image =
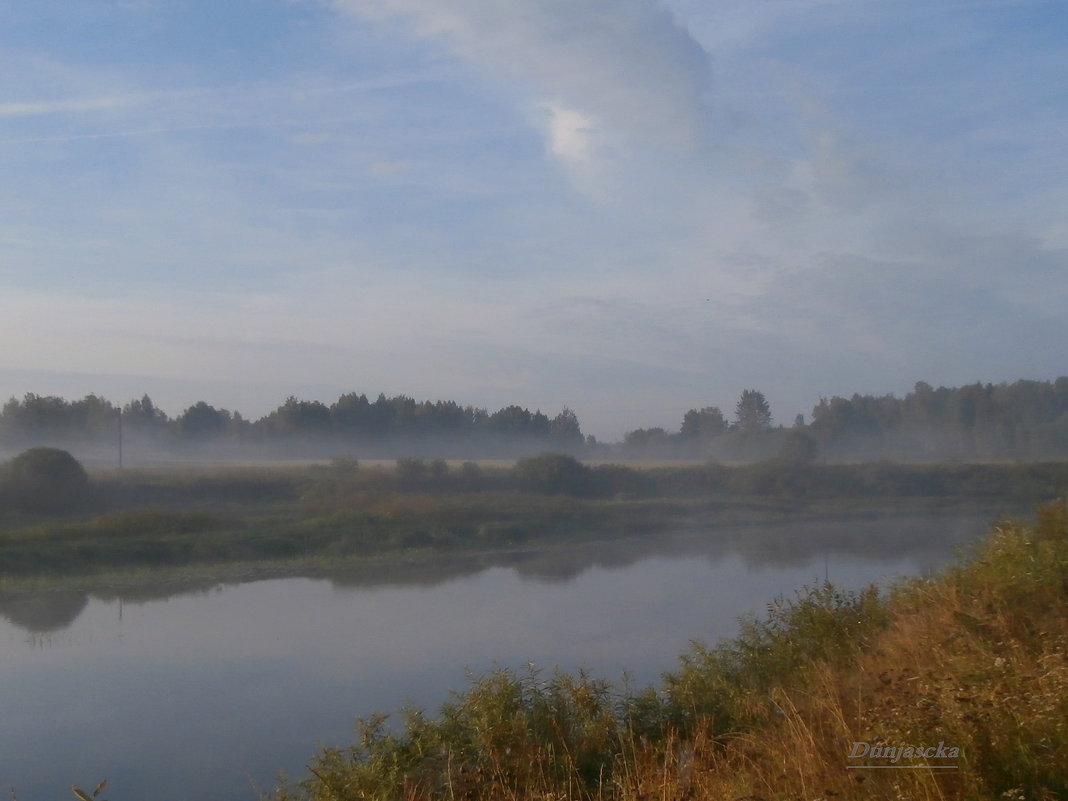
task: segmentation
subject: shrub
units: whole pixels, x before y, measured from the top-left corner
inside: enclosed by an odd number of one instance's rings
[[[300,788],[283,789],[276,797],[279,801],[299,798],[336,801],[341,799],[522,798],[552,798],[550,791],[563,787],[572,788],[572,797],[594,798],[600,786],[610,786],[628,746],[621,720],[633,705],[604,682],[580,673],[576,676],[558,672],[544,678],[532,669],[525,675],[502,669],[474,679],[470,688],[442,707],[439,718],[431,718],[418,709],[405,709],[400,732],[386,726],[386,716],[378,715],[358,722],[359,742],[347,749],[328,748],[312,760],[312,778]],[[491,787],[506,790],[498,795],[487,792]]]
[[[425,488],[428,483],[429,471],[427,464],[424,460],[416,458],[403,458],[396,460],[395,473],[398,487],[403,490],[416,490]]]
[[[0,489],[15,507],[23,511],[41,513],[59,513],[73,511],[83,507],[88,499],[89,487],[89,478],[81,464],[67,451],[48,447],[34,447],[16,456],[6,467],[0,480]]]
[[[591,471],[574,458],[568,455],[556,453],[544,453],[537,456],[520,459],[515,465],[515,472],[523,489],[546,494],[561,494],[575,496],[589,495],[592,491]]]
[[[460,473],[459,481],[461,489],[465,491],[476,491],[482,488],[483,484],[483,472],[480,466],[474,461],[464,461],[460,467],[459,475]]]
[[[711,722],[716,735],[731,729],[755,726],[772,710],[767,701],[775,689],[803,683],[809,670],[819,663],[846,666],[860,652],[870,647],[873,637],[889,624],[889,609],[873,585],[859,592],[843,591],[828,583],[818,586],[806,586],[792,598],[779,597],[767,607],[766,617],[748,616],[741,618],[738,635],[711,648],[696,642],[682,658],[679,671],[663,675],[674,724],[686,732],[701,721]]]
[[[592,468],[592,485],[597,495],[607,497],[619,496],[631,498],[647,497],[652,494],[653,489],[652,482],[646,473],[622,465],[610,464],[603,464]]]

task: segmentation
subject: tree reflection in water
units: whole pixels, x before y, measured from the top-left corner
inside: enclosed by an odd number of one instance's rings
[[[732,554],[741,555],[749,566],[787,567],[806,563],[814,558],[860,557],[876,561],[892,561],[907,553],[934,567],[950,559],[955,550],[986,531],[991,522],[988,514],[978,513],[792,522],[699,529],[670,533],[656,532],[646,536],[490,552],[441,554],[416,560],[394,563],[372,562],[352,564],[341,568],[288,566],[267,563],[257,568],[243,568],[228,577],[168,576],[164,571],[129,586],[104,585],[81,591],[50,589],[0,596],[0,615],[16,626],[41,635],[66,629],[86,608],[90,598],[136,604],[214,590],[222,586],[283,577],[307,577],[329,579],[336,587],[356,589],[375,586],[434,586],[496,567],[512,568],[525,580],[563,584],[594,568],[625,568],[651,557],[701,558],[715,562]]]

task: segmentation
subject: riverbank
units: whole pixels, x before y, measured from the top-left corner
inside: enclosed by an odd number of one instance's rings
[[[1068,790],[1068,510],[1063,501],[1043,507],[1033,524],[1000,523],[976,552],[934,577],[909,581],[888,592],[843,593],[828,584],[770,604],[765,618],[744,620],[739,636],[711,647],[696,645],[657,688],[634,693],[586,675],[495,672],[479,678],[434,716],[407,711],[401,731],[389,730],[380,715],[363,721],[358,742],[349,748],[323,750],[314,756],[306,782],[274,792],[275,801],[423,798],[630,800],[647,799],[818,799],[849,798],[982,801],[1063,798]]]
[[[92,507],[82,514],[61,516],[19,514],[9,511],[0,516],[0,588],[17,581],[148,571],[227,572],[226,565],[239,570],[311,570],[326,564],[423,559],[451,554],[516,549],[610,538],[651,536],[681,529],[711,530],[784,521],[884,517],[953,509],[995,515],[1016,513],[1036,502],[1054,497],[1068,482],[1068,465],[801,465],[777,462],[735,467],[716,465],[658,467],[642,470],[616,465],[585,466],[567,457],[545,455],[508,467],[401,460],[391,469],[340,462],[330,466],[114,471],[93,475]]]

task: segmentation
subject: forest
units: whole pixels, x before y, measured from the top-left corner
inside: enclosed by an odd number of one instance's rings
[[[1051,381],[1020,380],[1013,383],[973,384],[955,388],[937,387],[919,381],[902,399],[893,395],[820,398],[807,422],[800,414],[788,426],[775,424],[763,393],[750,389],[742,393],[731,421],[718,406],[687,410],[677,433],[660,428],[638,429],[624,435],[623,451],[634,455],[747,461],[774,458],[780,455],[828,460],[864,461],[882,459],[899,461],[918,460],[1056,459],[1068,456],[1068,376]]]
[[[72,402],[57,396],[25,395],[21,401],[12,397],[0,411],[0,448],[14,450],[31,445],[60,445],[81,453],[94,448],[110,453],[121,436],[132,453],[150,460],[172,452],[212,457],[224,455],[249,458],[289,456],[347,456],[358,445],[361,456],[425,455],[494,457],[519,455],[548,449],[570,451],[583,447],[584,441],[576,414],[566,407],[553,417],[512,404],[495,412],[450,401],[419,401],[407,396],[379,396],[373,402],[364,394],[348,393],[329,404],[290,397],[275,410],[255,421],[237,412],[198,401],[172,419],[147,394],[122,406],[93,394]]]
[[[1068,456],[1068,376],[1051,381],[1024,380],[937,388],[921,381],[901,399],[893,395],[819,398],[808,419],[798,414],[788,425],[776,420],[763,392],[744,389],[732,411],[713,406],[683,411],[678,430],[654,427],[629,430],[618,443],[604,443],[584,434],[577,414],[567,406],[553,416],[515,404],[494,411],[449,400],[419,400],[403,395],[344,394],[331,404],[291,396],[257,421],[200,400],[171,418],[147,395],[120,405],[91,393],[79,400],[33,394],[9,399],[0,410],[0,449],[12,452],[34,445],[65,446],[89,461],[110,459],[116,443],[124,437],[128,460],[154,461],[176,453],[205,458],[222,457],[253,458],[358,456],[362,458],[432,457],[449,458],[514,458],[546,451],[564,452],[590,459],[607,458],[755,461],[780,457],[803,461],[1057,459]]]

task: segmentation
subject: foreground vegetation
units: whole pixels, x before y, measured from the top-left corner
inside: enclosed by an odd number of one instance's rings
[[[585,675],[496,672],[476,679],[433,717],[409,709],[396,727],[381,715],[360,722],[358,741],[348,748],[327,748],[312,758],[308,780],[275,790],[274,801],[363,801],[372,799],[603,800],[680,799],[754,801],[850,798],[1050,801],[1068,796],[1068,508],[1063,501],[1043,507],[1033,525],[1001,523],[974,555],[934,578],[913,580],[881,596],[874,589],[847,594],[825,584],[771,604],[765,617],[744,621],[739,636],[710,648],[696,644],[660,687],[634,692]],[[858,745],[931,747],[925,756],[898,759],[850,758]]]
[[[50,449],[36,449],[12,461],[0,478],[0,578],[79,575],[119,570],[257,562],[323,563],[514,548],[624,536],[650,536],[669,529],[698,526],[706,530],[738,524],[922,511],[935,507],[977,505],[993,514],[1017,510],[1057,496],[1068,483],[1068,464],[902,466],[890,464],[818,465],[783,458],[735,468],[716,464],[636,469],[615,464],[585,465],[559,453],[526,458],[507,468],[401,459],[391,469],[363,467],[353,460],[340,459],[327,466],[198,470],[135,470],[98,472],[71,492],[71,463]]]

